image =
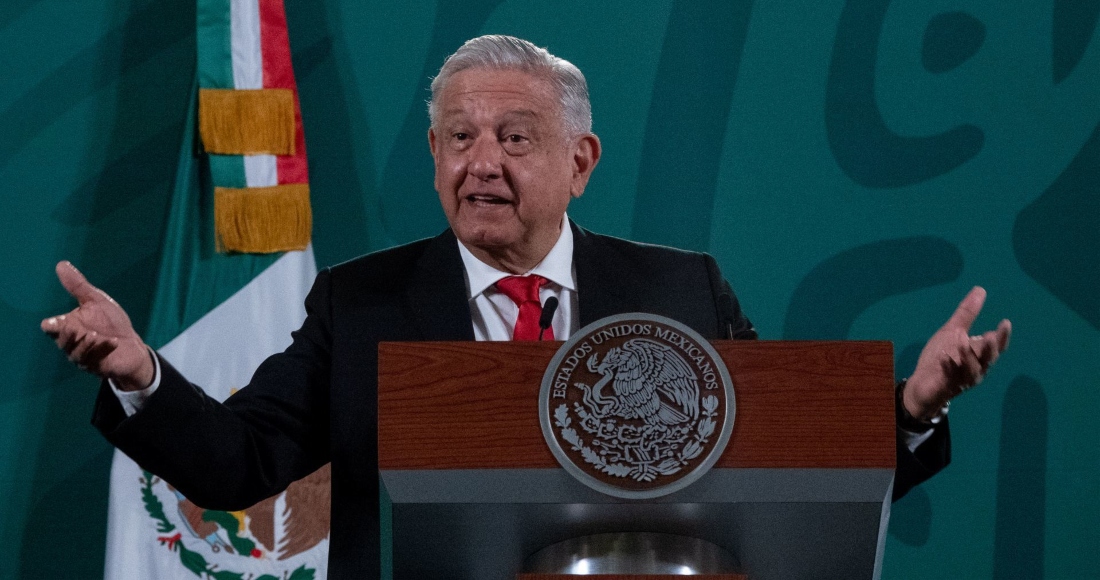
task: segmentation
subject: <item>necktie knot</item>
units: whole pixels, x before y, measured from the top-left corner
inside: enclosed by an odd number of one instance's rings
[[[499,280],[496,284],[497,288],[511,299],[518,306],[522,306],[523,303],[532,301],[537,303],[541,303],[539,293],[540,288],[548,282],[546,278],[536,275],[530,275],[528,276],[510,276]]]
[[[536,275],[527,276],[512,276],[501,279],[496,284],[497,289],[510,298],[518,306],[518,316],[514,327],[513,340],[538,340],[540,332],[539,321],[542,314],[542,308],[539,293],[540,288],[548,282],[546,278]],[[543,337],[553,341],[553,330],[548,328]]]

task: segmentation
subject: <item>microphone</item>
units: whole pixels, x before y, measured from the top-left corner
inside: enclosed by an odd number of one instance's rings
[[[538,323],[540,328],[538,340],[543,341],[543,335],[546,329],[550,328],[554,314],[558,306],[559,302],[557,298],[553,296],[549,296],[543,305],[541,315]]]
[[[723,293],[718,298],[718,307],[720,319],[725,326],[727,339],[734,339],[733,324],[735,316],[731,296],[727,293]]]

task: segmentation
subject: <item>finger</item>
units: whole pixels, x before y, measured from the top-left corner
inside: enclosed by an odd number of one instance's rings
[[[111,369],[106,366],[107,357],[116,350],[118,344],[117,339],[113,338],[105,339],[100,335],[100,339],[95,341],[83,353],[77,367],[103,377],[109,376]]]
[[[67,353],[72,349],[72,344],[78,331],[78,325],[73,324],[71,317],[67,316],[60,316],[55,318],[56,322],[55,328],[54,340],[58,347]]]
[[[965,365],[957,365],[948,360],[943,366],[943,370],[944,390],[947,394],[946,399],[949,400],[957,396],[969,388],[971,385],[969,374],[966,370]]]
[[[984,373],[996,360],[999,354],[996,331],[989,331],[980,336],[971,337],[971,350],[979,362]]]
[[[88,353],[104,341],[104,338],[95,331],[91,331],[81,336],[75,344],[69,355],[70,360],[83,366],[90,367],[91,365],[88,359]]]
[[[109,299],[106,293],[89,283],[82,273],[78,270],[69,261],[62,261],[57,264],[55,270],[59,280],[68,293],[74,297],[81,305],[96,300]]]
[[[100,340],[95,343],[84,355],[85,364],[90,368],[96,369],[100,369],[104,359],[113,352],[115,351],[118,345],[117,339],[111,337],[110,339]]]
[[[963,329],[958,329],[952,335],[951,340],[946,343],[943,352],[944,356],[951,364],[952,368],[963,366],[965,363],[965,354],[970,348],[970,337]]]
[[[997,337],[998,350],[1002,352],[1007,349],[1009,344],[1012,330],[1011,322],[1007,319],[1003,319],[999,324],[996,331]]]
[[[958,366],[955,377],[958,382],[957,388],[960,392],[968,389],[980,383],[984,376],[983,367],[979,359],[968,346],[964,349],[961,349],[960,356],[962,360],[962,364]]]
[[[61,342],[60,346],[70,360],[77,362],[73,357],[74,351],[79,347],[86,334],[83,330],[69,326],[61,332]]]
[[[984,370],[980,362],[975,357],[967,358],[967,363],[965,367],[966,387],[964,388],[968,389],[981,383],[985,375]]]
[[[50,337],[50,338],[57,339],[60,333],[61,326],[65,318],[64,314],[59,316],[51,317],[43,320],[40,324],[40,329]]]
[[[982,358],[982,354],[986,347],[984,338],[981,334],[976,336],[969,336],[968,340],[969,344],[970,354],[980,361]]]
[[[984,304],[986,297],[986,292],[981,286],[975,286],[960,303],[953,314],[945,324],[945,327],[949,327],[959,329],[968,332],[973,323],[978,316]]]

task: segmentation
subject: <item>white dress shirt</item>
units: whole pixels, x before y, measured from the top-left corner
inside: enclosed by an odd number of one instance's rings
[[[495,269],[477,258],[459,241],[459,250],[464,266],[467,295],[470,305],[471,316],[475,341],[511,341],[514,327],[518,317],[518,306],[506,295],[495,287],[496,282],[513,274]],[[562,232],[558,240],[544,259],[524,275],[540,275],[550,282],[540,287],[540,301],[544,305],[548,297],[555,296],[559,303],[552,320],[552,327],[555,340],[566,340],[579,329],[575,267],[573,265],[573,235],[567,221],[563,221]]]

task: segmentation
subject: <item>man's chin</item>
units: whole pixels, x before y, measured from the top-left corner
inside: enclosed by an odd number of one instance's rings
[[[487,252],[494,253],[505,250],[513,246],[517,243],[517,237],[508,233],[489,228],[477,228],[466,231],[462,228],[458,228],[454,230],[457,238],[465,245],[469,248],[473,248],[480,249]]]

